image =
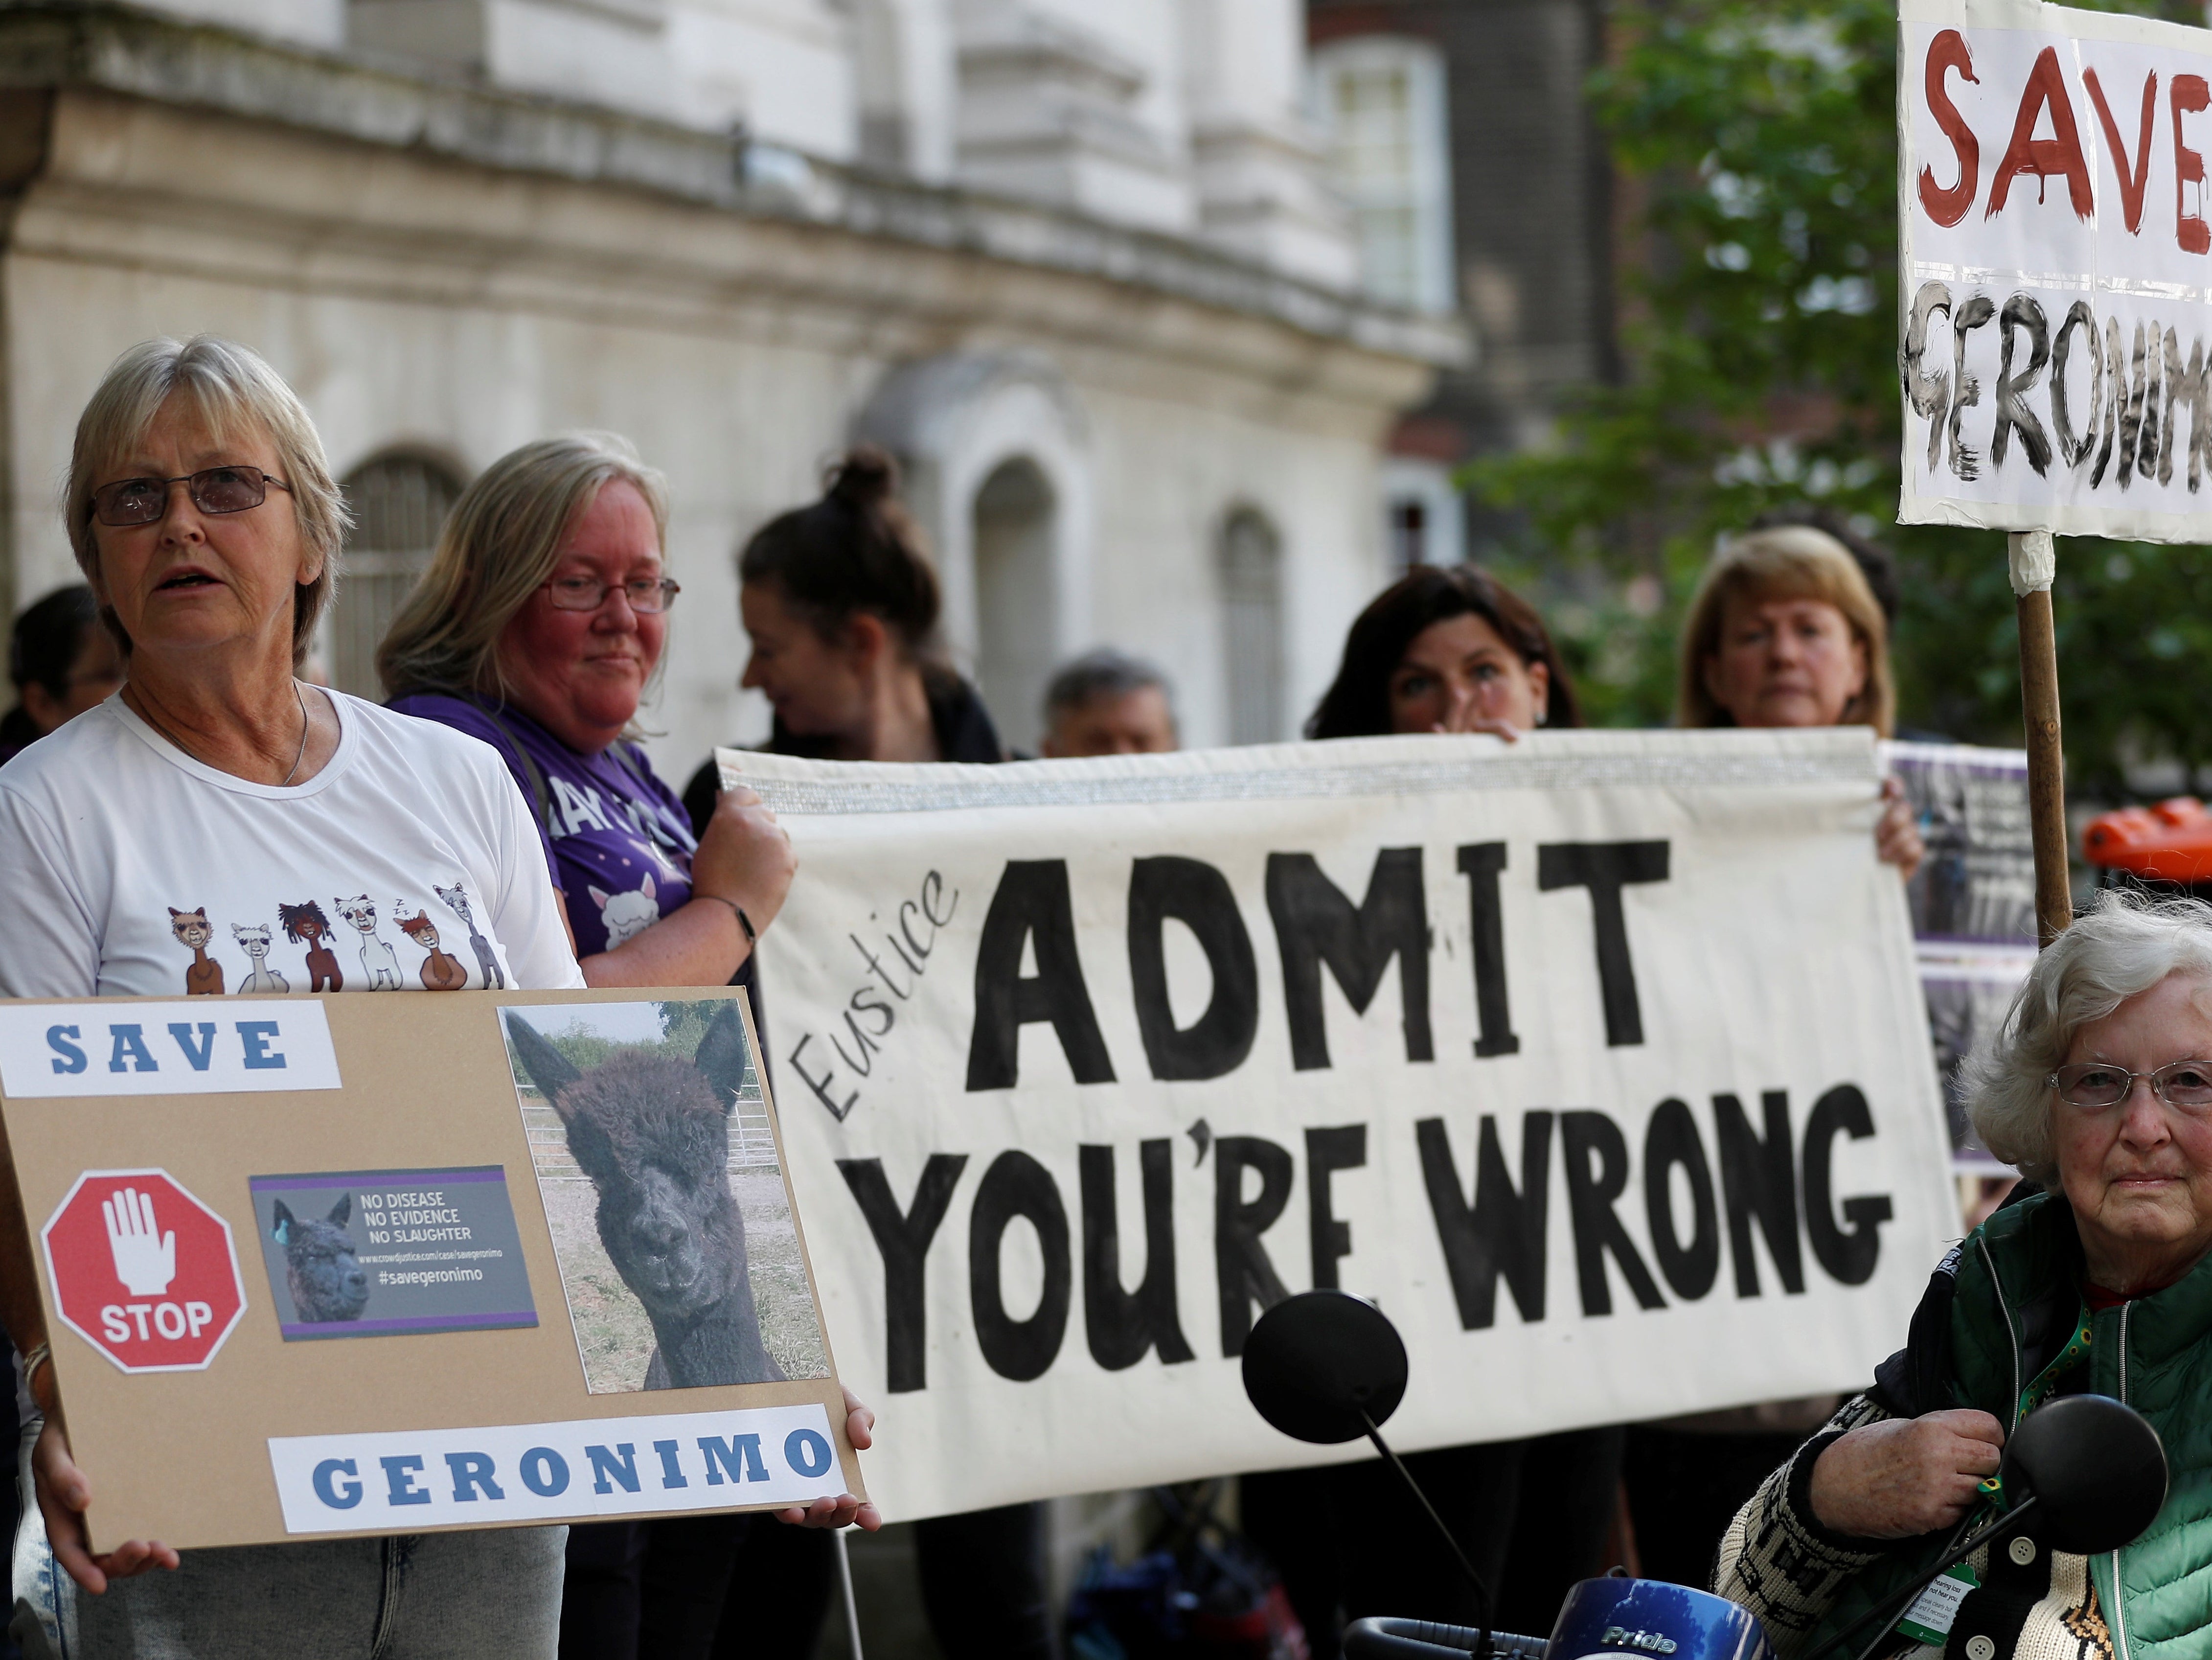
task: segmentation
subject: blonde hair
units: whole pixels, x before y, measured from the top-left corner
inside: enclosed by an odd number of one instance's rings
[[[1871,725],[1883,739],[1893,735],[1895,696],[1888,653],[1887,623],[1856,561],[1837,538],[1812,526],[1790,525],[1756,531],[1729,541],[1708,565],[1691,602],[1681,638],[1675,725],[1697,729],[1732,725],[1732,716],[1717,702],[1705,683],[1707,661],[1718,654],[1727,605],[1732,600],[1808,599],[1829,604],[1843,615],[1864,653],[1867,675],[1860,692],[1846,704],[1836,725]]]
[[[101,587],[92,497],[109,471],[140,443],[170,398],[181,397],[211,438],[222,444],[258,428],[271,441],[301,539],[322,561],[315,580],[295,586],[292,634],[294,666],[303,660],[322,611],[334,596],[339,578],[343,542],[350,518],[311,417],[294,391],[258,354],[234,342],[203,333],[183,342],[167,337],[146,341],[126,350],[113,363],[79,417],[62,502],[62,514],[76,562],[96,589]],[[127,656],[132,643],[111,605],[102,602],[100,617]]]
[[[2078,1031],[2178,974],[2200,982],[2200,1004],[2212,980],[2212,906],[2186,898],[2160,899],[2117,888],[2098,892],[2087,909],[2039,954],[2000,1025],[1984,1035],[1960,1067],[1960,1078],[1974,1126],[1992,1153],[2048,1187],[2059,1180],[2052,1127],[2056,1096],[2048,1080],[2066,1060]]]
[[[499,658],[499,643],[508,623],[552,574],[574,523],[609,483],[623,479],[636,488],[652,511],[657,543],[665,544],[667,512],[664,476],[645,465],[627,440],[610,433],[584,432],[528,443],[495,461],[461,494],[445,521],[433,560],[394,619],[376,654],[379,676],[391,696],[434,690],[470,691],[505,699],[509,690]]]

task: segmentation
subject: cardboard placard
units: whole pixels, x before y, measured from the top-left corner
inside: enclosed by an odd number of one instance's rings
[[[187,1549],[316,1537],[775,1507],[863,1488],[745,1000],[730,991],[617,991],[13,1003],[0,1012],[0,1111],[28,1230],[31,1260],[43,1299],[72,1451],[91,1482],[94,1548],[146,1537]]]

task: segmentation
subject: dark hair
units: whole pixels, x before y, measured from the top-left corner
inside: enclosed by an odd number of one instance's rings
[[[1476,566],[1417,567],[1376,598],[1352,624],[1338,675],[1305,725],[1305,736],[1315,739],[1385,735],[1393,730],[1389,709],[1389,683],[1416,636],[1435,623],[1468,614],[1483,618],[1529,666],[1542,663],[1548,670],[1546,724],[1557,727],[1580,727],[1583,718],[1563,662],[1540,616],[1529,605]]]
[[[1886,547],[1853,529],[1849,516],[1831,507],[1808,503],[1767,510],[1753,518],[1747,528],[1753,530],[1785,526],[1808,526],[1823,531],[1841,544],[1856,562],[1877,604],[1893,631],[1899,616],[1901,594],[1893,557]]]
[[[1164,672],[1152,663],[1109,647],[1101,647],[1067,662],[1053,675],[1044,696],[1044,711],[1048,723],[1057,713],[1076,711],[1101,698],[1121,697],[1147,688],[1157,688],[1172,703],[1172,693]]]
[[[912,521],[896,498],[897,469],[889,454],[871,444],[856,446],[828,470],[823,496],[809,506],[787,511],[769,522],[747,542],[737,561],[741,583],[775,582],[785,601],[824,637],[833,635],[854,613],[866,612],[881,619],[911,654],[933,657],[941,605],[939,581]]]
[[[26,609],[14,623],[9,654],[9,676],[19,695],[31,684],[40,684],[58,699],[66,698],[70,690],[70,672],[98,619],[98,605],[90,587],[74,583],[55,590]]]

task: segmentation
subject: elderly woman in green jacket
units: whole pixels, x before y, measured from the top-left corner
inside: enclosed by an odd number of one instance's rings
[[[1875,1652],[1895,1657],[1918,1647],[1976,1660],[2033,1656],[2212,1657],[2212,906],[2109,893],[2041,956],[2002,1025],[1966,1064],[1974,1120],[1988,1145],[2045,1190],[2003,1207],[1944,1260],[1911,1324],[1907,1345],[1747,1503],[1721,1542],[1714,1588],[1759,1614],[1784,1660],[1808,1652],[1927,1569],[1960,1530],[2004,1515],[2007,1496],[1993,1488],[2005,1438],[2026,1414],[2056,1395],[2092,1391],[2123,1399],[2148,1416],[2164,1440],[2172,1470],[2168,1499],[2149,1529],[2130,1547],[2091,1560],[2048,1549],[2031,1517],[1972,1559],[1976,1586],[1946,1613],[1924,1598]]]

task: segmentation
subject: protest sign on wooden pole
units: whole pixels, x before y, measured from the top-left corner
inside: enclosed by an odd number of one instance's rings
[[[2046,946],[2069,925],[2072,916],[2057,663],[2051,585],[2054,564],[2053,539],[2047,532],[2013,532],[2008,537],[2008,562],[2016,597],[2023,714],[2028,764],[2028,798],[2035,866],[2038,944]]]
[[[2205,197],[2212,118],[2212,31],[2018,0],[1902,0],[1899,70],[1901,391],[1905,415],[1900,520],[2007,530],[2017,605],[2040,937],[2045,945],[2071,921],[2052,595],[2054,533],[2170,542],[2212,541],[2204,474],[2212,453],[2212,370],[2207,363],[2212,240]]]

